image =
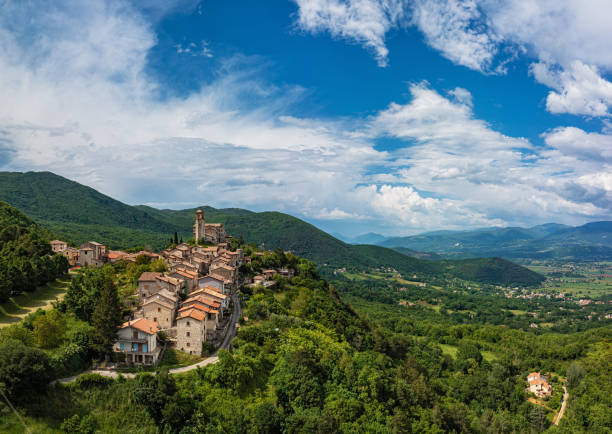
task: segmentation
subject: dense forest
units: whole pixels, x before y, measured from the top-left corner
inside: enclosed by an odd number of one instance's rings
[[[25,291],[34,291],[37,287],[64,275],[68,270],[68,263],[65,257],[58,255],[53,255],[49,242],[50,235],[48,231],[42,229],[17,209],[5,203],[0,201],[0,303],[6,302],[12,296]]]
[[[45,386],[57,374],[43,352],[26,341],[36,335],[36,326],[29,330],[28,323],[9,327],[0,332],[1,366],[9,366],[22,382],[8,391],[32,427],[39,431],[62,432],[221,433],[446,432],[508,433],[517,432],[605,432],[611,429],[612,384],[610,380],[612,332],[609,327],[569,334],[549,333],[542,335],[486,324],[438,324],[436,317],[413,316],[407,311],[396,311],[376,302],[357,304],[357,311],[342,301],[336,289],[320,277],[313,263],[278,250],[258,259],[241,271],[252,274],[262,267],[293,266],[297,274],[291,281],[278,277],[275,289],[242,287],[244,314],[231,352],[220,351],[218,363],[179,375],[140,373],[135,379],[121,378],[114,380],[91,374],[82,376],[72,383]],[[93,344],[91,325],[105,286],[105,268],[84,276],[71,294],[61,308],[66,321],[77,321]],[[545,408],[527,401],[525,376],[536,369],[549,374],[557,393]],[[564,379],[571,396],[568,409],[559,426],[551,426],[552,409],[559,407],[560,378]],[[16,418],[4,417],[0,430],[19,433],[21,428]],[[65,343],[77,339],[65,331]],[[0,382],[6,381],[6,370],[0,369]],[[37,363],[16,364],[25,357]],[[451,355],[444,349],[450,347],[457,349]]]

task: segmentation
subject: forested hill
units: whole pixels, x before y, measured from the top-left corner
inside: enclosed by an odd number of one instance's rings
[[[68,268],[68,262],[64,257],[59,255],[51,256],[51,248],[49,243],[50,233],[37,225],[33,221],[18,210],[4,202],[0,201],[0,304],[8,301],[11,296],[17,295],[24,291],[33,291],[39,286],[64,274]]]
[[[0,172],[0,198],[15,206],[58,235],[76,244],[91,240],[102,242],[113,248],[124,248],[148,245],[155,249],[162,249],[175,231],[186,239],[191,238],[195,208],[184,210],[160,210],[145,206],[130,206],[102,194],[93,189],[49,172],[30,172],[26,173]],[[347,244],[320,230],[314,226],[290,215],[277,212],[263,212],[257,213],[237,208],[219,209],[202,206],[207,222],[223,223],[229,234],[248,240],[269,249],[282,248],[315,261],[323,269],[349,268],[355,270],[363,270],[380,267],[391,267],[403,274],[437,275],[446,274],[457,277],[472,276],[473,280],[485,283],[526,286],[535,285],[542,281],[543,277],[527,269],[503,260],[483,259],[455,263],[423,260],[380,246]]]

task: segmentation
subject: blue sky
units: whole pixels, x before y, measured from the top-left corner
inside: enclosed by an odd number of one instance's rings
[[[606,219],[612,215],[612,59],[611,4],[606,1],[547,0],[533,4],[518,0],[272,0],[267,2],[178,0],[65,2],[4,2],[0,16],[0,87],[5,102],[0,109],[0,169],[5,170],[49,170],[95,188],[124,202],[174,208],[208,205],[289,212],[329,231],[350,235],[373,231],[389,235],[440,229],[464,229],[494,225],[532,225],[553,221],[570,224]]]

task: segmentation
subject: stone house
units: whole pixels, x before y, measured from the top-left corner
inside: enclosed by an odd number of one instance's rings
[[[90,241],[81,245],[79,248],[79,257],[78,261],[79,265],[84,266],[91,266],[98,267],[103,265],[107,260],[107,251],[106,246],[103,245],[94,241]]]
[[[225,243],[227,238],[225,230],[222,224],[216,223],[210,224],[205,224],[205,241],[214,244]]]
[[[208,275],[209,276],[200,277],[197,284],[198,288],[207,287],[205,286],[210,286],[227,295],[227,293],[224,287],[224,280],[220,278]]]
[[[141,318],[124,323],[120,328],[118,334],[118,339],[114,346],[114,351],[125,354],[127,363],[149,365],[156,365],[158,361],[161,349],[157,344],[157,332],[159,328],[158,324],[145,318]]]
[[[176,268],[176,269],[168,273],[168,276],[178,279],[182,279],[184,282],[184,286],[188,292],[192,291],[197,286],[198,274],[197,272],[190,271],[183,268]]]
[[[202,342],[206,340],[206,317],[205,312],[194,308],[189,308],[179,312],[177,320],[177,327],[176,348],[190,354],[201,355],[202,351]]]
[[[237,275],[237,269],[228,265],[222,263],[220,264],[215,264],[211,265],[210,269],[210,273],[217,275],[221,277],[226,281],[230,281],[235,282]]]
[[[143,315],[148,320],[158,324],[161,329],[167,329],[172,327],[174,323],[176,309],[176,305],[158,294],[156,294],[146,300],[142,305]]]
[[[145,272],[141,274],[138,280],[138,290],[139,300],[141,304],[145,299],[156,293],[161,289],[157,278],[163,275],[162,273],[156,272]]]
[[[67,247],[64,251],[61,252],[62,255],[66,257],[69,263],[72,267],[76,266],[78,264],[79,254],[79,250],[71,247]]]
[[[227,309],[229,305],[230,298],[226,295],[220,292],[215,288],[206,286],[208,287],[200,288],[190,294],[190,298],[199,295],[209,298],[220,303],[222,309]]]
[[[260,273],[262,273],[268,281],[269,280],[276,274],[279,274],[277,270],[273,269],[266,269],[268,270],[264,270]]]
[[[50,242],[52,250],[55,253],[61,253],[67,249],[69,245],[65,242],[60,240],[53,240]]]

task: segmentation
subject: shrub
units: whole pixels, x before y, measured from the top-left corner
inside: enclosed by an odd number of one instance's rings
[[[110,385],[115,381],[111,378],[105,377],[99,374],[91,373],[80,375],[76,380],[75,383],[78,388],[85,390],[95,387],[103,388]]]

